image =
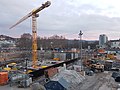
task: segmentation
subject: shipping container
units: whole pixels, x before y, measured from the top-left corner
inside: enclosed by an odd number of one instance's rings
[[[66,53],[59,53],[60,55],[60,60],[63,60],[61,61],[66,60]]]
[[[58,58],[63,61],[72,59],[77,58],[78,58],[78,53],[72,52],[58,52],[54,53],[54,58]]]
[[[54,58],[59,58],[61,60],[66,60],[66,53],[62,53],[58,52],[60,53],[54,53]]]
[[[45,75],[47,75],[47,77],[51,77],[58,73],[58,69],[56,68],[51,68],[46,70],[45,71]]]
[[[8,72],[0,72],[0,85],[2,85],[7,84],[8,80]]]
[[[68,60],[72,58],[72,54],[69,52],[67,52],[66,55],[66,59]]]

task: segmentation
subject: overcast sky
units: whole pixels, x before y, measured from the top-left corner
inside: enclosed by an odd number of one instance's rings
[[[88,40],[98,40],[100,34],[105,34],[108,36],[109,40],[112,39],[119,39],[120,37],[120,0],[51,0],[51,6],[43,10],[39,13],[39,18],[37,18],[37,31],[38,36],[42,37],[46,36],[46,37],[50,36],[55,35],[55,34],[64,36],[69,39],[78,39],[78,34],[81,29],[83,33],[83,39]],[[47,1],[48,0],[1,0],[0,3],[0,34],[8,35],[14,37],[20,37],[20,35],[24,33],[28,33],[32,34],[31,31],[32,31],[31,24],[31,18],[28,19],[20,24],[14,28],[13,29],[9,29],[9,27],[16,23],[16,22],[28,13],[35,8],[39,7],[43,3]]]

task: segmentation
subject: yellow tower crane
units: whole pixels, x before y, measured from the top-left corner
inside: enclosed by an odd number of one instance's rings
[[[51,2],[50,1],[46,1],[48,2],[44,2],[46,3],[41,5],[43,6],[41,6],[36,9],[35,9],[29,13],[25,16],[12,26],[9,28],[11,29],[25,20],[30,17],[32,17],[32,56],[33,64],[33,68],[36,68],[38,59],[37,58],[37,23],[36,18],[40,15],[37,13],[44,9],[50,6],[51,4]]]

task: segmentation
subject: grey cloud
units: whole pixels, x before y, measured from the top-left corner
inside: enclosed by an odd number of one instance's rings
[[[120,22],[120,18],[118,17],[114,18],[110,18],[106,16],[102,16],[97,13],[101,12],[103,10],[101,9],[96,7],[88,4],[84,4],[79,6],[80,7],[75,7],[67,3],[67,1],[63,0],[54,0],[49,8],[46,9],[41,12],[40,11],[39,18],[36,20],[38,21],[37,25],[38,31],[38,35],[43,36],[47,36],[55,34],[62,35],[63,33],[63,35],[67,34],[67,37],[70,38],[78,38],[78,36],[79,30],[83,30],[84,34],[84,38],[88,39],[91,37],[98,39],[98,35],[101,33],[106,33],[110,36],[111,34],[113,34],[109,32],[115,31],[113,33],[117,33],[118,32],[120,28],[119,24]],[[31,33],[31,18],[23,22],[16,27],[12,30],[9,30],[8,28],[21,18],[28,13],[34,8],[40,5],[41,4],[36,3],[35,4],[33,0],[19,0],[21,1],[15,0],[10,1],[8,0],[2,0],[0,6],[1,15],[0,16],[0,34],[6,34],[12,36],[19,36],[24,33],[26,32]],[[83,11],[87,11],[85,10],[92,10],[96,12],[97,14],[89,14],[89,15],[83,12]],[[42,1],[37,1],[40,3],[41,3],[45,0],[40,0]],[[71,35],[75,34],[74,35],[74,36]]]
[[[93,11],[97,13],[103,12],[101,11],[104,10],[93,5],[88,4],[84,4],[80,6],[79,5],[79,10],[86,11],[92,10]]]

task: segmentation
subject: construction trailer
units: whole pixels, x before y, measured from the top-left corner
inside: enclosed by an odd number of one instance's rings
[[[59,60],[65,60],[63,61],[68,60],[69,60],[73,59],[78,58],[78,54],[80,53],[74,52],[54,52],[53,55],[54,53],[53,57],[54,56],[53,58],[59,58]]]

